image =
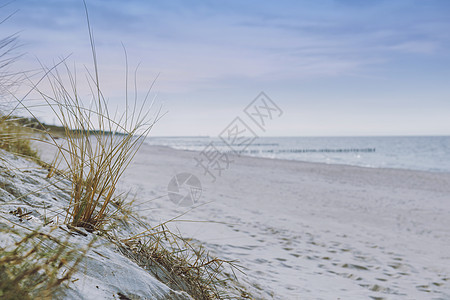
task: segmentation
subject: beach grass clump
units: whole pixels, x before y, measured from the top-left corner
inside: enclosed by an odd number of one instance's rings
[[[91,89],[88,97],[81,95],[75,69],[71,69],[65,61],[49,69],[44,68],[47,81],[51,89],[51,93],[46,93],[37,88],[38,92],[52,110],[64,129],[63,143],[49,132],[52,143],[56,146],[60,158],[67,167],[66,173],[72,183],[71,200],[67,211],[66,222],[73,226],[84,227],[89,230],[99,229],[106,223],[112,210],[111,204],[114,200],[117,184],[122,175],[157,119],[149,117],[150,108],[147,104],[148,93],[144,100],[139,104],[136,96],[130,104],[128,100],[128,81],[125,82],[125,108],[123,113],[117,113],[112,114],[100,86],[100,79],[93,37],[89,29],[93,61],[93,72],[86,70],[87,85]]]
[[[98,229],[107,221],[111,206],[114,199],[117,185],[120,178],[154,123],[147,123],[143,117],[133,115],[128,117],[127,112],[116,121],[110,116],[107,103],[99,90],[94,94],[93,105],[89,107],[84,106],[77,92],[77,87],[72,80],[70,93],[60,77],[51,77],[51,85],[55,93],[51,96],[41,93],[65,129],[63,143],[54,141],[58,148],[58,153],[67,167],[67,173],[72,184],[71,200],[66,219],[72,226],[78,226],[90,229]],[[72,76],[70,70],[66,69],[68,75]],[[99,89],[98,81],[93,84]]]
[[[231,293],[242,295],[242,291],[232,291],[231,286],[236,288],[235,283],[236,278],[234,271],[242,272],[240,268],[235,261],[223,260],[214,256],[200,244],[196,244],[192,241],[184,238],[172,232],[165,225],[159,225],[154,228],[149,229],[145,232],[129,238],[121,240],[121,245],[119,248],[123,253],[132,259],[139,265],[153,274],[156,278],[165,283],[173,289],[186,292],[195,299],[227,299],[232,298]],[[230,270],[229,274],[226,272],[227,266]]]
[[[82,251],[75,249],[66,241],[62,241],[46,233],[43,233],[38,230],[34,230],[25,235],[13,229],[4,223],[0,223],[0,234],[10,239],[14,237],[18,241],[0,246],[0,299],[15,299],[19,300],[34,299],[53,299],[58,294],[62,295],[63,291],[62,287],[69,282],[77,267],[86,253],[87,249]]]
[[[26,123],[23,119],[12,116],[15,108],[9,108],[10,104],[7,100],[14,89],[19,86],[23,79],[23,74],[19,72],[14,72],[9,69],[13,64],[21,55],[15,53],[19,45],[18,44],[17,35],[11,35],[0,39],[0,148],[9,151],[18,155],[38,159],[37,152],[32,149],[30,142],[29,135],[31,132]],[[5,20],[0,20],[0,25],[1,23]]]
[[[0,116],[0,149],[3,149],[20,156],[32,159],[37,161],[39,158],[37,151],[32,147],[31,143],[31,139],[34,132],[26,123],[24,125],[23,119],[19,118],[12,117],[8,115],[4,116]]]

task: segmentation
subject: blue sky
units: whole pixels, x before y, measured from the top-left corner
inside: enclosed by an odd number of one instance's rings
[[[139,64],[138,81],[142,91],[160,74],[153,91],[158,103],[169,113],[155,126],[154,135],[217,135],[237,116],[243,116],[242,109],[262,91],[271,97],[285,113],[269,124],[264,135],[312,136],[320,135],[407,135],[450,134],[450,1],[353,0],[305,1],[149,1],[145,0],[113,1],[87,0],[98,52],[102,86],[111,106],[123,104],[125,61],[121,42],[126,46],[131,68]],[[26,54],[15,66],[22,70],[32,70],[40,67],[37,59],[47,65],[71,53],[71,61],[83,66],[91,64],[89,42],[82,0],[17,0],[2,8],[0,16],[4,17],[17,9],[17,13],[1,26],[3,35],[19,32],[22,49]],[[49,122],[52,118],[43,110],[37,114]]]

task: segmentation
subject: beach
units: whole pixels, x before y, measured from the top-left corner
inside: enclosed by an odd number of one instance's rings
[[[232,162],[215,181],[198,166],[195,159],[200,152],[176,150],[167,147],[149,146],[144,144],[123,176],[120,187],[135,196],[134,210],[152,224],[177,218],[167,224],[172,229],[201,243],[215,255],[221,258],[239,261],[245,274],[237,273],[239,280],[256,297],[263,299],[359,299],[371,297],[375,299],[449,299],[450,292],[450,174],[403,170],[370,168],[237,156],[230,156]],[[184,172],[193,173],[202,183],[202,196],[192,207],[178,207],[167,196],[168,184],[173,176]]]
[[[196,162],[201,152],[180,150],[143,144],[124,174],[119,186],[121,191],[130,191],[129,198],[134,200],[133,210],[153,226],[165,222],[170,229],[205,246],[212,254],[222,259],[237,260],[243,273],[235,272],[240,282],[256,299],[448,299],[450,295],[450,196],[450,174],[394,169],[369,168],[230,155],[231,164],[214,181]],[[168,185],[173,176],[180,173],[191,173],[201,181],[202,194],[194,205],[186,207],[176,205],[168,196]],[[51,159],[51,151],[40,145],[43,159]]]
[[[450,108],[448,78],[450,35],[450,1],[287,1],[283,2],[215,1],[41,1],[9,1],[2,5],[0,47],[0,299],[8,299],[270,299],[282,300],[317,299],[450,299]]]

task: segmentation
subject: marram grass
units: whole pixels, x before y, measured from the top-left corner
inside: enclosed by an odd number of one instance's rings
[[[48,73],[48,79],[53,91],[51,96],[40,91],[41,95],[55,114],[65,130],[64,143],[56,142],[55,137],[51,137],[58,149],[58,154],[68,168],[67,173],[72,183],[71,201],[65,221],[72,225],[93,229],[99,228],[107,221],[111,203],[114,199],[117,183],[152,127],[154,123],[148,120],[148,113],[143,113],[143,108],[136,109],[136,102],[133,107],[134,114],[129,114],[127,105],[124,113],[118,117],[111,117],[108,106],[100,90],[97,76],[90,76],[91,84],[94,88],[90,106],[86,107],[77,91],[76,81],[71,70],[64,64],[64,71],[70,83],[69,90],[58,69]]]
[[[62,286],[69,282],[78,265],[91,247],[94,240],[83,250],[75,249],[66,241],[58,239],[47,233],[43,233],[38,230],[33,230],[28,234],[24,235],[11,228],[4,223],[0,223],[0,234],[5,234],[22,238],[15,243],[11,245],[0,247],[0,299],[15,299],[19,300],[36,299],[54,299],[56,295],[63,296]]]
[[[100,76],[98,68],[95,45],[86,8],[86,13],[93,59],[93,72],[86,71],[86,83],[90,88],[90,96],[85,100],[80,94],[75,70],[70,68],[65,61],[49,69],[44,68],[47,81],[51,89],[51,93],[46,93],[39,89],[37,91],[52,110],[65,130],[63,143],[56,142],[56,138],[50,134],[51,139],[58,148],[58,153],[64,164],[68,167],[67,173],[72,183],[71,201],[66,216],[66,222],[74,226],[80,226],[92,230],[101,228],[107,222],[111,212],[117,185],[119,180],[158,118],[159,113],[153,118],[149,117],[151,106],[147,105],[148,94],[138,106],[137,91],[133,102],[129,104],[128,93],[128,79],[125,80],[125,111],[121,114],[111,114],[100,86]],[[128,63],[126,69],[126,79],[128,76]]]
[[[0,116],[0,149],[3,149],[20,156],[30,158],[34,160],[38,160],[38,154],[36,150],[31,146],[30,140],[33,133],[31,129],[24,126],[14,118],[7,116]]]

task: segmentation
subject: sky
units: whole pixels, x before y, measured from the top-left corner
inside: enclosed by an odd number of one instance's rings
[[[154,111],[160,107],[167,113],[154,127],[152,134],[158,136],[191,136],[202,135],[217,136],[237,117],[245,117],[243,110],[262,90],[284,113],[273,119],[261,136],[442,135],[450,135],[450,1],[442,0],[415,1],[359,0],[277,1],[212,1],[86,0],[95,41],[102,89],[112,111],[124,105],[126,67],[124,49],[127,53],[130,78],[136,73],[139,99],[143,99],[147,89],[156,78],[151,94],[155,99]],[[13,13],[12,17],[0,24],[0,35],[18,34],[23,55],[14,66],[18,71],[34,71],[52,64],[69,55],[69,64],[75,66],[81,83],[85,66],[91,69],[92,63],[86,17],[82,0],[19,0],[8,2],[0,0],[0,20]],[[48,111],[38,110],[35,115],[50,123],[55,120]]]

